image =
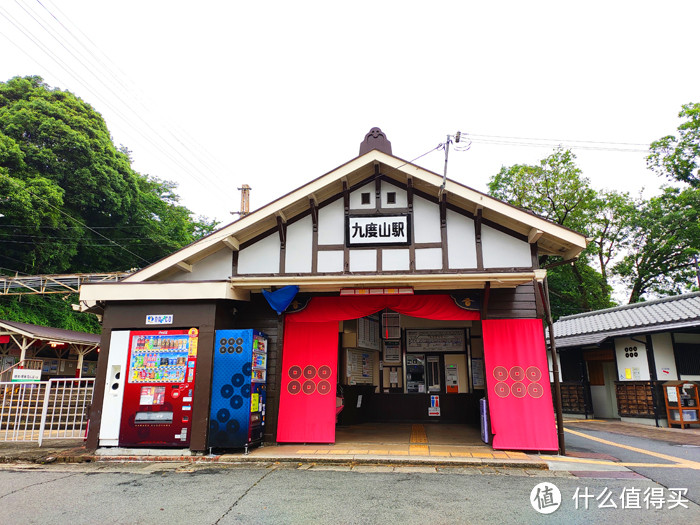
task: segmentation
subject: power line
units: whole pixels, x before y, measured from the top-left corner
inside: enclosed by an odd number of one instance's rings
[[[66,72],[90,93],[103,103],[107,108],[111,109],[120,120],[139,135],[148,143],[152,145],[167,161],[183,172],[193,177],[201,183],[218,188],[206,173],[197,165],[184,156],[180,148],[174,147],[155,129],[129,104],[120,96],[116,93],[98,76],[92,72],[90,67],[85,66],[89,73],[97,79],[99,83],[112,93],[121,105],[126,108],[142,122],[149,131],[145,132],[136,124],[114,105],[101,96],[87,80],[49,49],[34,33],[6,11],[2,15],[6,19],[41,51]],[[47,33],[54,39],[76,59],[80,62],[80,59],[35,17],[20,5],[23,10]],[[163,146],[151,139],[152,135],[173,152],[166,152]],[[190,168],[186,168],[179,163],[176,158],[182,159]],[[200,163],[205,164],[199,158]]]

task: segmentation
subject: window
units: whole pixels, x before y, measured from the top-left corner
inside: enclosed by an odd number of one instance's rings
[[[364,205],[369,205],[370,203],[370,193],[366,192],[362,192],[364,193],[361,193],[361,204]]]
[[[396,204],[396,192],[388,192],[387,195],[387,204]]]
[[[700,344],[686,343],[676,343],[675,347],[675,351],[679,375],[700,375]]]

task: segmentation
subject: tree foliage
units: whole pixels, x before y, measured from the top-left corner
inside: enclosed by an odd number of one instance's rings
[[[489,182],[489,193],[495,197],[530,211],[557,224],[576,230],[588,236],[595,232],[597,242],[584,251],[575,264],[554,267],[548,272],[550,297],[553,317],[609,307],[613,305],[610,297],[611,289],[605,276],[590,268],[589,259],[599,251],[603,255],[600,261],[605,261],[605,252],[610,242],[609,238],[617,227],[607,220],[602,200],[575,164],[576,157],[571,151],[558,148],[548,157],[540,161],[539,165],[517,165],[502,168]],[[544,256],[540,258],[540,266],[558,262],[562,259]]]
[[[589,180],[583,177],[581,171],[575,164],[575,155],[569,150],[558,148],[548,157],[540,161],[540,165],[515,165],[507,168],[503,166],[497,175],[490,180],[488,187],[491,195],[502,200],[531,211],[539,216],[569,228],[581,231],[587,226],[591,204],[597,195],[590,185]]]
[[[638,302],[648,291],[660,295],[671,295],[681,293],[688,290],[689,284],[693,282],[695,271],[692,260],[700,248],[700,188],[679,189],[666,187],[661,195],[639,203],[630,216],[630,227],[632,233],[629,238],[629,248],[623,259],[615,265],[615,272],[619,274],[631,290],[629,299],[630,303]]]
[[[0,221],[0,264],[3,273],[49,274],[122,271],[146,265],[192,242],[215,228],[216,223],[201,217],[193,218],[191,212],[179,203],[175,183],[140,174],[132,169],[128,149],[115,147],[104,120],[92,107],[71,93],[50,88],[38,77],[17,77],[0,84],[0,211],[4,216]]]
[[[700,187],[700,102],[683,105],[678,117],[685,120],[678,127],[678,136],[668,135],[652,143],[650,149],[650,154],[647,159],[647,166],[659,175],[675,180],[687,183],[692,187]]]

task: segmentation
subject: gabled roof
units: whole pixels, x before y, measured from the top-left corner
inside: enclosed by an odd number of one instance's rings
[[[560,318],[553,326],[557,348],[561,348],[599,344],[606,338],[692,328],[700,328],[700,292],[670,297]]]
[[[288,220],[308,210],[310,198],[319,204],[342,193],[344,183],[350,188],[373,176],[377,165],[381,174],[403,185],[410,178],[416,190],[435,197],[439,195],[443,180],[442,176],[387,153],[375,149],[350,161],[219,230],[131,275],[123,281],[133,283],[160,280],[177,271],[178,267],[185,268],[226,246],[233,250],[239,249],[240,245],[276,227],[278,217]],[[586,246],[585,236],[521,209],[510,205],[447,178],[445,189],[448,204],[475,214],[481,208],[483,218],[495,222],[527,237],[533,242],[537,242],[541,254],[560,255],[568,259],[577,256]]]
[[[100,341],[100,334],[94,334],[36,325],[12,321],[0,320],[0,334],[5,335],[16,334],[38,340],[70,344],[75,344],[93,346],[99,345]]]

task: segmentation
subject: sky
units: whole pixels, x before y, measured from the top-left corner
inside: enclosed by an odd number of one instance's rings
[[[371,127],[379,126],[391,141],[394,155],[409,161],[431,150],[460,130],[473,142],[467,151],[450,151],[448,177],[482,192],[502,166],[537,163],[560,144],[573,149],[579,166],[596,189],[614,189],[651,196],[665,181],[645,168],[649,143],[676,131],[681,104],[700,101],[697,32],[700,1],[637,2],[443,1],[264,2],[151,0],[5,0],[0,3],[0,82],[16,76],[39,75],[50,85],[73,92],[103,114],[116,145],[128,147],[138,172],[177,182],[182,204],[198,214],[229,224],[240,207],[239,186],[250,184],[252,211],[357,157],[360,143]],[[416,163],[442,175],[445,154],[435,150]]]

